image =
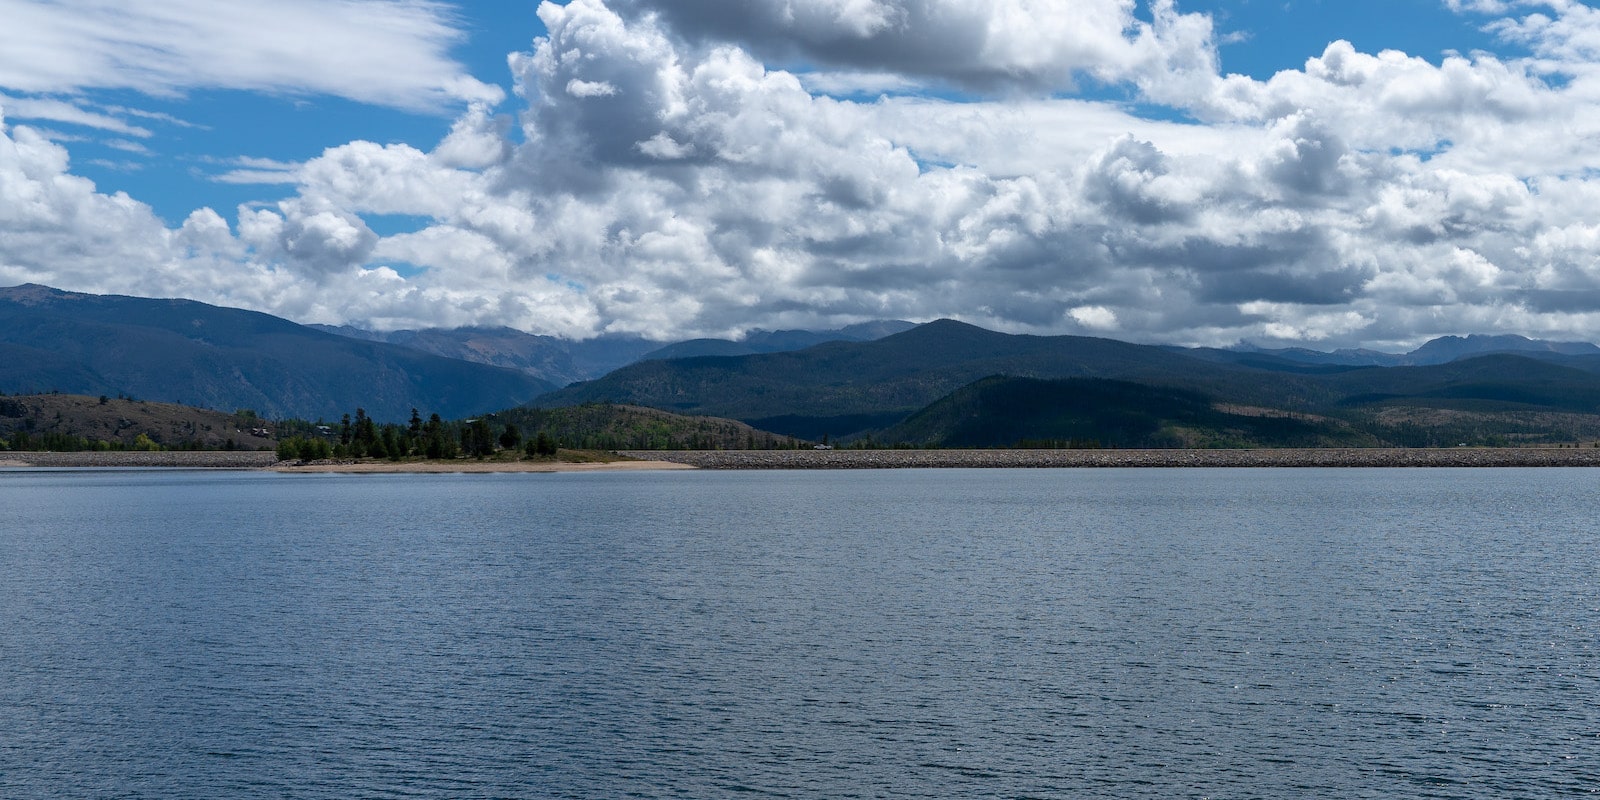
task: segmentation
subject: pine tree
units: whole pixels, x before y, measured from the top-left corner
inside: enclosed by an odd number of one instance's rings
[[[530,440],[529,449],[531,455],[542,456],[553,456],[557,454],[558,447],[556,442],[547,432],[540,430],[534,440]]]
[[[499,443],[503,449],[513,450],[520,446],[522,439],[522,435],[519,428],[513,423],[507,423],[499,438]]]
[[[494,438],[486,420],[482,418],[470,421],[462,430],[462,449],[467,455],[478,458],[482,458],[494,454]]]

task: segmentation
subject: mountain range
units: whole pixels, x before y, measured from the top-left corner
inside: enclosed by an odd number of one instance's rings
[[[350,327],[305,326],[264,314],[183,300],[82,294],[32,284],[0,289],[0,392],[15,394],[50,392],[118,395],[225,410],[250,409],[267,417],[335,418],[358,407],[380,421],[407,419],[412,408],[452,419],[517,406],[562,385],[601,376],[639,359],[663,359],[685,352],[766,352],[837,340],[860,341],[913,327],[909,322],[875,322],[832,331],[752,331],[741,341],[706,339],[667,344],[639,337],[609,336],[577,342],[504,328],[435,329],[378,333]]]
[[[750,331],[740,340],[702,338],[675,343],[653,350],[637,360],[667,360],[705,356],[736,356],[795,351],[830,342],[840,341],[855,342],[873,341],[917,327],[915,323],[903,321],[874,321],[834,330],[816,331],[804,330]]]
[[[523,372],[429,354],[406,347],[336,336],[264,314],[181,300],[162,300],[65,292],[37,285],[0,289],[0,390],[10,394],[56,391],[88,395],[120,395],[222,410],[250,409],[265,417],[336,418],[361,406],[376,420],[403,420],[416,408],[450,418],[520,404],[554,386]]]
[[[1315,364],[1270,353],[1159,347],[1086,337],[1008,335],[942,319],[873,342],[833,342],[794,352],[728,357],[704,357],[634,363],[595,381],[572,385],[539,398],[538,405],[618,402],[737,419],[763,429],[808,439],[849,440],[865,436],[899,442],[944,445],[970,439],[956,429],[963,426],[1012,431],[1017,439],[1085,439],[1083,426],[1031,432],[999,424],[1067,405],[1062,392],[1097,393],[1099,408],[1123,407],[1149,416],[1163,436],[1122,437],[1130,441],[1211,445],[1283,444],[1293,441],[1364,445],[1560,441],[1600,435],[1600,354],[1568,354],[1547,348],[1475,356],[1439,364],[1388,367]],[[1016,381],[977,385],[995,378],[1115,382],[1043,386]],[[921,414],[944,419],[944,426],[907,426]],[[965,415],[929,411],[942,402],[966,409]],[[1218,414],[1191,414],[1197,401]],[[989,445],[1008,445],[1004,435],[993,434]]]
[[[1407,353],[1395,354],[1365,349],[1339,349],[1328,353],[1302,348],[1264,349],[1243,344],[1231,349],[1237,352],[1267,355],[1287,360],[1315,364],[1350,366],[1421,366],[1441,364],[1467,357],[1499,353],[1574,355],[1600,355],[1600,346],[1586,342],[1557,342],[1533,339],[1515,334],[1497,335],[1474,334],[1467,336],[1445,336],[1434,339]]]
[[[403,420],[415,408],[451,419],[525,406],[548,409],[603,402],[737,420],[761,430],[808,440],[871,438],[925,445],[1095,440],[1116,445],[1234,446],[1304,442],[1353,445],[1558,441],[1600,435],[1600,349],[1588,343],[1555,343],[1510,336],[1443,337],[1406,354],[1336,351],[1191,348],[1143,345],[1090,337],[1010,335],[946,319],[927,323],[881,322],[830,331],[753,331],[739,340],[704,339],[669,344],[617,337],[578,343],[499,328],[383,332],[306,327],[270,316],[187,301],[87,295],[30,285],[0,290],[0,393],[59,391],[91,395],[116,394],[222,409],[251,408],[266,417],[336,417],[360,407],[377,420]]]
[[[915,327],[914,323],[899,321],[875,321],[833,330],[752,330],[739,340],[703,338],[667,344],[634,336],[609,335],[581,341],[531,334],[509,328],[474,327],[376,332],[348,326],[308,326],[347,337],[400,345],[436,355],[514,369],[560,386],[595,379],[623,366],[640,361],[713,355],[730,356],[798,350],[831,341],[870,341]]]
[[[314,329],[345,337],[400,346],[442,357],[516,370],[556,386],[596,378],[635,361],[660,348],[662,343],[638,337],[607,336],[578,342],[501,327],[474,327],[376,332],[348,326],[310,325]]]

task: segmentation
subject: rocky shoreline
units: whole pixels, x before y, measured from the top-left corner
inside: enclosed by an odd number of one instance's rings
[[[619,455],[684,464],[705,469],[882,469],[907,468],[1117,468],[1254,467],[1600,467],[1600,448],[1474,448],[1398,449],[1330,448],[1324,449],[1171,450],[928,450],[660,451],[619,451]]]

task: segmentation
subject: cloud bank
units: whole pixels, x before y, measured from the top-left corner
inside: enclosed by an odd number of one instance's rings
[[[818,0],[811,2],[576,0],[538,7],[547,32],[509,60],[518,94],[508,108],[479,96],[433,149],[351,141],[305,163],[240,170],[223,178],[293,183],[293,199],[237,209],[232,222],[208,208],[169,229],[132,197],[104,194],[71,173],[66,150],[25,126],[0,127],[0,283],[35,281],[81,290],[184,296],[266,310],[300,320],[400,327],[494,323],[577,338],[622,331],[662,338],[733,334],[749,327],[829,327],[876,318],[955,317],[1008,331],[1088,333],[1142,341],[1400,346],[1443,333],[1508,332],[1591,339],[1600,316],[1600,112],[1600,14],[1572,1],[1454,4],[1532,55],[1506,60],[1484,52],[1433,62],[1398,52],[1364,53],[1341,41],[1266,81],[1221,73],[1208,19],[1163,0],[1138,8],[1129,0]],[[1117,87],[1168,110],[1158,120],[1076,92],[1089,84]],[[868,83],[890,93],[867,100],[822,91]],[[379,235],[377,217],[416,220],[409,232]],[[815,73],[780,69],[780,63],[820,65]]]

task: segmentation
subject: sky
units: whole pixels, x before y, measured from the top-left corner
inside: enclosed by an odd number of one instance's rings
[[[0,286],[34,282],[72,291],[193,299],[311,322],[381,329],[499,325],[575,339],[623,333],[664,340],[789,328],[827,329],[872,319],[956,319],[998,330],[1193,345],[1409,348],[1441,334],[1512,333],[1560,340],[1600,340],[1600,9],[1574,0],[524,0],[278,0],[224,4],[205,0],[0,0]]]

